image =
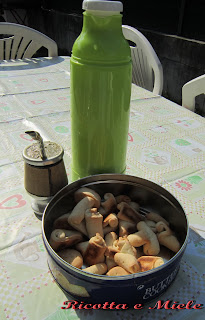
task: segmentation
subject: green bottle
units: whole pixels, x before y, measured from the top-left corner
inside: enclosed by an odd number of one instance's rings
[[[71,125],[72,147],[72,175],[71,180],[73,181],[86,176],[102,173],[124,173],[126,169],[126,156],[128,136],[131,87],[131,75],[132,71],[130,47],[123,35],[122,30],[122,3],[117,1],[103,1],[85,0],[82,8],[86,10],[83,14],[83,25],[82,32],[73,45],[71,60]]]

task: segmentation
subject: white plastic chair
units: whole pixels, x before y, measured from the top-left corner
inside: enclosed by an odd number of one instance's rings
[[[131,50],[133,69],[132,78],[132,82],[136,84],[141,87],[153,92],[153,93],[161,95],[163,88],[163,71],[162,66],[153,48],[150,43],[143,34],[136,29],[127,25],[123,25],[122,28],[123,34],[126,39],[131,41],[137,45],[135,46],[130,46]]]
[[[201,94],[205,93],[205,74],[203,75],[198,77],[190,81],[183,85],[182,90],[182,106],[192,111],[195,111],[195,97]]]
[[[37,50],[43,47],[47,48],[49,57],[58,56],[58,50],[56,42],[42,33],[36,30],[23,25],[5,22],[0,22],[0,35],[3,35],[3,39],[0,39],[0,59],[3,60],[3,59],[7,60],[14,59],[31,58],[35,54]]]

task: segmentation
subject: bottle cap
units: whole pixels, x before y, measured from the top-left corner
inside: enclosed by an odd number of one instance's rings
[[[118,1],[100,0],[84,0],[82,4],[82,8],[85,10],[102,11],[107,11],[122,12],[123,10],[123,6],[122,2]]]

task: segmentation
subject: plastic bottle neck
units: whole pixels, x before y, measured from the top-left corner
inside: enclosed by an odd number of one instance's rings
[[[130,49],[129,45],[125,39],[122,32],[122,16],[120,13],[116,14],[106,15],[96,15],[89,12],[87,9],[83,14],[83,28],[81,33],[74,43],[72,51],[72,59],[78,61],[82,63],[89,62],[93,63],[110,64],[129,63],[131,62]]]
[[[119,13],[116,14],[116,11],[113,15],[113,12],[107,12],[99,11],[97,12],[101,14],[96,14],[97,10],[93,15],[90,10],[86,10],[83,14],[84,17],[83,22],[83,31],[90,32],[88,31],[97,32],[100,30],[103,32],[108,32],[113,34],[117,32],[122,33],[122,15]]]
[[[115,15],[119,15],[120,13],[121,12],[113,11],[107,11],[91,10],[86,10],[87,13],[95,16],[99,16],[103,17]]]

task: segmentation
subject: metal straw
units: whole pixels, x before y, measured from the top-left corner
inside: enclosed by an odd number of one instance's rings
[[[26,134],[30,135],[33,139],[38,141],[40,149],[40,151],[41,159],[44,160],[47,158],[46,155],[44,145],[43,140],[40,134],[36,131],[25,131]]]

